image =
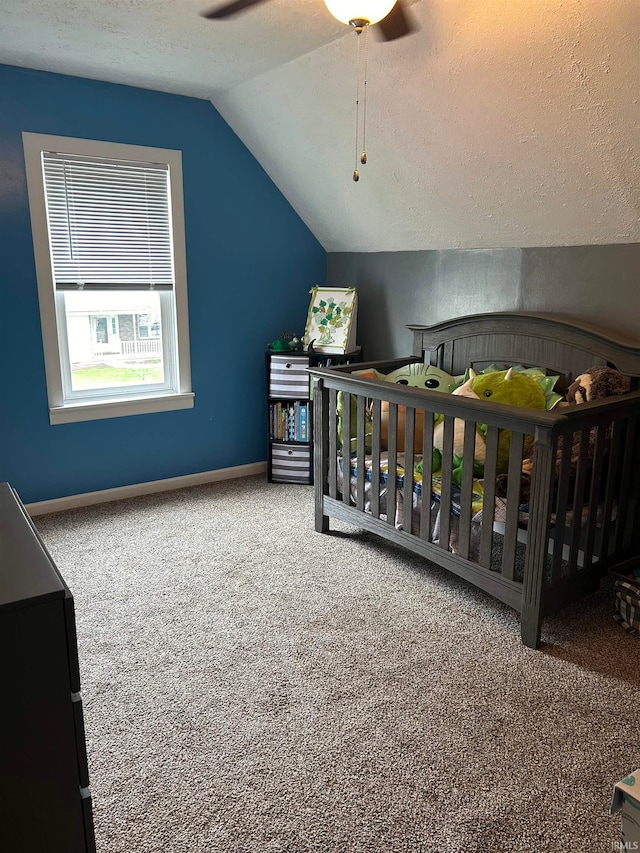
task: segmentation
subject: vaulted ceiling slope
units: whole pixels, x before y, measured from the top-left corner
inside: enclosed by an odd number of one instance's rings
[[[328,251],[388,251],[640,242],[640,0],[416,0],[410,8],[421,30],[389,44],[369,39],[367,100],[367,165],[360,167],[361,181],[354,183],[357,35],[330,16],[321,0],[272,0],[230,20],[211,22],[198,16],[216,0],[3,0],[0,21],[0,62],[209,98],[265,169]]]

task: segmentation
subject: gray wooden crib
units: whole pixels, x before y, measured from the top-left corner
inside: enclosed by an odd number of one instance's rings
[[[540,645],[542,617],[595,590],[606,571],[627,572],[640,562],[640,442],[637,435],[640,412],[640,345],[562,317],[522,313],[495,313],[463,317],[430,326],[412,325],[413,354],[402,359],[328,368],[313,368],[315,523],[318,532],[328,532],[330,517],[361,527],[427,558],[477,586],[521,613],[522,642],[535,649]],[[385,373],[416,360],[432,364],[456,376],[470,367],[538,366],[560,377],[556,387],[563,394],[577,375],[594,366],[612,366],[629,378],[629,394],[552,410],[533,410],[394,384],[353,374],[369,367]],[[477,424],[487,425],[482,504],[479,512],[472,464],[464,464],[459,485],[452,483],[453,436],[456,419],[464,421],[464,460],[474,458]],[[512,430],[504,495],[496,494],[498,443],[501,430]],[[434,415],[443,415],[441,470],[436,494],[433,464]],[[532,458],[530,492],[524,505],[520,494],[522,462],[527,447]],[[383,447],[381,426],[383,402],[388,404],[388,433]],[[416,440],[416,415],[423,414],[421,441]],[[406,416],[398,429],[398,409]],[[578,441],[579,454],[570,454]]]

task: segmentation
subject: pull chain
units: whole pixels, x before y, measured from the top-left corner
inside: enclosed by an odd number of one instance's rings
[[[361,164],[367,164],[366,143],[366,119],[367,97],[367,71],[368,49],[368,25],[356,28],[357,38],[356,100],[355,121],[355,167],[353,173],[353,180],[357,182],[359,179],[358,160]],[[360,126],[360,93],[361,77],[363,85],[363,99],[362,148],[360,149],[358,138]],[[361,75],[361,63],[360,36],[364,29],[364,73]]]
[[[355,165],[353,173],[353,179],[355,182],[359,181],[358,160],[358,155],[359,147],[358,143],[359,123],[359,110],[360,88],[360,31],[356,30],[357,38],[356,88],[355,132]]]
[[[363,140],[362,151],[360,159],[361,164],[367,164],[366,143],[366,126],[367,104],[367,71],[368,49],[368,33],[369,27],[367,26],[364,30],[365,43],[364,44],[364,70],[363,93]]]

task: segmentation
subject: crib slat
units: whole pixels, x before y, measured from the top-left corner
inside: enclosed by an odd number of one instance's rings
[[[314,490],[315,528],[316,532],[327,532],[329,528],[329,516],[324,514],[324,497],[327,493],[328,483],[328,455],[329,441],[328,394],[321,379],[313,378],[313,390],[314,443]]]
[[[342,434],[341,439],[343,463],[343,481],[342,498],[344,504],[351,505],[351,456],[350,452],[351,446],[351,394],[347,391],[343,392],[342,411]]]
[[[548,545],[548,534],[551,510],[551,493],[550,484],[553,480],[555,458],[552,430],[536,427],[532,471],[530,508],[527,545],[526,549],[522,592],[521,635],[524,643],[531,648],[539,648],[543,608],[543,593]]]
[[[631,536],[630,521],[633,517],[633,500],[630,493],[631,477],[633,462],[633,453],[636,435],[637,419],[633,417],[627,421],[622,466],[622,477],[618,497],[618,522],[616,530],[616,553],[625,552],[630,548]]]
[[[480,538],[480,552],[479,561],[480,565],[486,568],[490,568],[491,564],[493,541],[493,528],[495,516],[495,487],[497,471],[497,459],[499,432],[498,427],[491,426],[487,427],[485,455],[482,524]]]
[[[398,405],[390,402],[389,407],[388,438],[388,466],[387,511],[387,523],[394,526],[397,506],[397,482],[396,478],[397,460],[397,437],[398,415]]]
[[[633,441],[632,459],[630,467],[630,479],[631,485],[629,497],[626,505],[627,521],[624,537],[624,544],[625,554],[636,556],[640,549],[640,495],[638,485],[640,481],[640,425],[636,424],[635,441]]]
[[[600,554],[601,558],[606,560],[609,555],[609,540],[613,524],[612,517],[616,486],[617,473],[620,460],[620,442],[622,424],[618,421],[614,421],[611,430],[610,446],[608,456],[607,477],[603,510],[603,516],[601,521],[602,541]]]
[[[612,510],[615,515],[615,519],[612,523],[614,537],[611,550],[615,553],[619,552],[622,543],[627,497],[631,473],[631,451],[629,445],[629,432],[633,430],[633,424],[629,421],[614,421],[613,428],[617,436],[616,440],[618,447],[618,467],[616,472],[615,491],[614,501],[615,505]]]
[[[381,441],[381,401],[377,399],[373,401],[372,410],[372,460],[371,509],[373,517],[380,518],[380,463]]]
[[[623,485],[628,482],[630,470],[623,468],[627,453],[627,435],[631,424],[626,420],[617,420],[613,422],[614,440],[616,444],[616,469],[613,487],[612,521],[610,531],[610,540],[609,555],[615,554],[619,536],[618,530],[624,527],[625,511],[621,507],[623,500]]]
[[[510,440],[508,470],[508,480],[506,504],[507,512],[505,527],[502,568],[502,575],[509,580],[513,580],[515,567],[520,497],[520,486],[524,445],[524,433],[512,431]]]
[[[336,499],[337,495],[337,462],[338,452],[337,448],[338,438],[337,413],[337,391],[331,388],[328,395],[329,415],[329,462],[328,485],[328,491],[331,498]],[[344,480],[344,460],[343,462],[343,482]]]
[[[356,507],[360,511],[364,511],[365,491],[365,398],[361,395],[357,395],[356,424],[356,453],[357,475]]]
[[[587,482],[587,465],[590,436],[590,430],[586,429],[581,431],[580,447],[575,474],[575,482],[573,498],[573,516],[571,528],[571,541],[569,559],[569,575],[573,576],[577,570],[580,547],[580,540],[582,529],[582,515],[586,497],[585,491]]]
[[[465,560],[469,558],[470,543],[471,511],[474,460],[475,456],[476,423],[472,421],[466,421],[464,430],[463,453],[463,466],[460,495],[460,514],[458,552]]]
[[[439,546],[445,550],[450,550],[451,522],[451,514],[452,508],[451,504],[452,486],[454,418],[445,415],[443,430],[442,459],[442,476],[440,506],[439,514],[440,524]]]
[[[594,550],[598,517],[599,501],[604,464],[603,458],[604,454],[606,437],[606,428],[603,424],[593,428],[597,432],[594,444],[592,475],[586,530],[586,539],[584,555],[584,568],[589,570],[594,560]],[[598,553],[602,553],[601,548]]]
[[[557,457],[557,448],[560,447],[561,462],[558,470],[557,493],[555,511],[555,525],[553,535],[553,554],[551,570],[551,581],[554,585],[561,576],[565,535],[566,515],[568,503],[571,456],[571,452],[574,435],[573,431],[559,437],[556,447],[556,459]]]
[[[433,452],[433,434],[434,428],[432,412],[424,412],[422,453],[423,465],[421,506],[420,515],[420,538],[427,541],[431,541],[432,535],[432,514],[431,510],[432,498]]]
[[[404,478],[403,493],[404,497],[403,514],[403,529],[408,532],[413,532],[413,499],[414,477],[414,444],[415,422],[415,408],[410,407],[406,407],[404,444],[405,450]]]

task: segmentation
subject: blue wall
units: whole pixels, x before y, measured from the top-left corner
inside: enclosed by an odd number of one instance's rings
[[[14,484],[25,503],[255,462],[266,459],[264,352],[269,341],[285,330],[303,333],[311,286],[326,284],[326,253],[264,171],[208,101],[0,65],[0,330],[2,345],[0,364],[0,480]],[[191,356],[195,408],[188,410],[51,426],[49,422],[36,281],[21,134],[22,130],[182,150],[183,161]]]

